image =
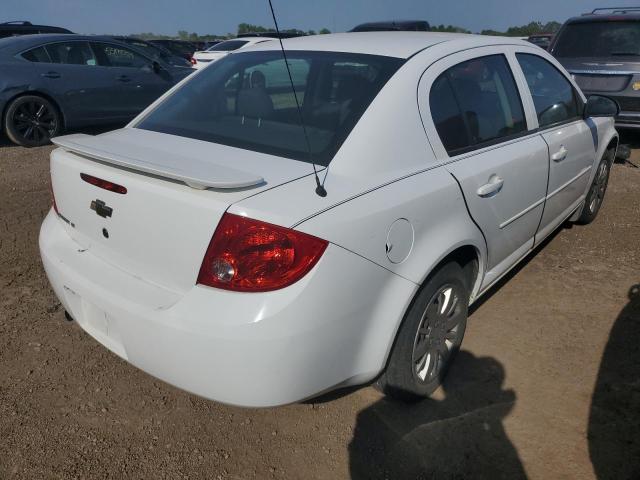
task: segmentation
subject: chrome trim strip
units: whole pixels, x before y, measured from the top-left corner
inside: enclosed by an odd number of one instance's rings
[[[619,76],[636,75],[640,73],[639,71],[622,71],[600,70],[567,70],[570,74],[587,75],[598,75],[615,76]]]
[[[522,211],[504,222],[499,225],[499,228],[502,229],[512,223],[540,205],[545,201],[545,196],[539,200]]]
[[[551,193],[546,196],[546,200],[549,200],[550,198],[558,193],[577,180],[592,169],[592,166],[588,166],[590,167],[587,167],[581,171],[574,177],[564,184],[562,185]]]

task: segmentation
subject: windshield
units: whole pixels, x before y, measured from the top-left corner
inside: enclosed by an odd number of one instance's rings
[[[209,48],[207,51],[232,51],[238,49],[244,45],[248,43],[248,41],[234,40],[230,40],[232,41],[227,41],[219,43]]]
[[[192,138],[324,165],[329,163],[365,110],[388,80],[404,61],[396,58],[348,53],[292,51],[287,54],[292,76],[310,144],[312,159],[310,158],[288,74],[280,51],[260,51],[230,55],[206,68],[169,97],[144,118],[136,127],[143,129]]]
[[[553,51],[555,57],[597,57],[622,56],[626,55],[633,56],[640,55],[640,21],[603,21],[599,22],[576,23],[567,25],[561,32]]]

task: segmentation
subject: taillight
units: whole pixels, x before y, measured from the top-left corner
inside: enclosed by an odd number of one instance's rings
[[[292,284],[300,279],[313,268],[327,247],[329,242],[307,234],[286,228],[232,214],[225,213],[220,221],[207,250],[198,277],[197,283],[228,290],[250,292],[263,292],[283,288]]]
[[[190,59],[191,64],[193,65],[197,64],[197,61],[195,57],[191,56]]]
[[[80,173],[81,179],[88,183],[100,188],[117,193],[122,194],[127,194],[127,188],[122,186],[106,180],[83,173]]]

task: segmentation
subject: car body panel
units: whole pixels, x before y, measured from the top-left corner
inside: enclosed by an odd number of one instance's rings
[[[472,303],[532,249],[543,206],[535,203],[547,197],[546,177],[550,167],[548,143],[555,146],[554,134],[569,145],[569,137],[555,133],[572,125],[568,124],[540,132],[532,99],[523,93],[528,88],[514,56],[516,49],[531,51],[556,64],[543,50],[519,40],[462,35],[393,32],[343,34],[322,38],[285,39],[285,48],[349,51],[393,55],[408,59],[377,95],[326,168],[318,168],[318,176],[328,192],[324,197],[317,195],[312,165],[169,135],[136,131],[136,124],[168,96],[180,93],[177,85],[110,139],[137,138],[139,159],[152,161],[156,147],[171,154],[207,158],[263,176],[265,185],[227,191],[193,189],[161,174],[154,176],[58,150],[52,154],[53,191],[61,214],[73,216],[74,226],[50,212],[42,226],[40,244],[45,269],[58,298],[83,329],[129,362],[172,384],[211,399],[246,406],[271,406],[302,400],[342,385],[358,384],[374,379],[384,368],[397,331],[416,292],[438,265],[458,248],[473,249],[477,257],[477,273],[471,297]],[[524,106],[528,131],[518,137],[451,159],[444,151],[424,99],[441,60],[500,53],[508,58]],[[241,293],[196,285],[197,271],[217,224],[224,211],[294,229],[329,241],[325,253],[307,275],[286,288],[264,293]],[[581,138],[574,149],[577,161],[566,166],[577,170],[590,148],[593,166],[616,135],[611,118],[581,120]],[[127,195],[103,197],[113,203],[114,218],[101,219],[92,212],[87,201],[104,196],[95,186],[79,184],[78,173],[85,172],[131,188]],[[472,205],[473,191],[494,168],[506,177],[504,196]],[[555,195],[576,212],[558,211],[550,224],[580,211],[580,186],[576,182],[572,199]],[[114,242],[100,237],[102,228],[113,228]],[[252,51],[277,49],[279,44],[259,44]],[[495,228],[506,222],[506,229],[502,238]],[[472,159],[483,163],[476,170]]]

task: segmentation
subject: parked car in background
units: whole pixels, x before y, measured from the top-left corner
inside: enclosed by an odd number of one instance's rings
[[[109,37],[55,34],[43,34],[0,39],[0,98],[1,126],[11,141],[21,146],[36,146],[46,144],[51,137],[58,135],[64,130],[83,126],[122,122],[132,118],[177,82],[192,72],[193,68],[177,67],[147,55],[134,47]]]
[[[96,136],[77,134],[53,139],[59,147],[50,154],[53,205],[40,230],[40,251],[48,279],[69,316],[98,341],[123,358],[156,377],[207,398],[238,405],[261,407],[292,403],[343,386],[374,381],[386,394],[413,399],[430,395],[438,388],[463,340],[469,307],[567,219],[586,224],[595,219],[603,200],[618,138],[612,122],[618,106],[606,97],[585,98],[566,71],[547,52],[527,42],[498,37],[415,32],[322,34],[284,40],[292,81],[305,100],[298,111],[279,43],[272,41],[229,55],[192,77],[150,107],[125,128]],[[327,191],[318,193],[313,165],[319,170]]]
[[[8,22],[0,23],[0,38],[23,35],[50,33],[65,33],[67,34],[74,33],[69,30],[61,27],[39,25],[35,25],[27,21],[12,21]]]
[[[384,31],[430,31],[430,24],[426,21],[400,20],[391,21],[369,22],[358,25],[351,30],[351,32]]]
[[[206,67],[212,62],[216,61],[237,50],[245,48],[264,42],[271,40],[271,38],[263,36],[258,37],[244,37],[223,41],[204,51],[198,51],[193,54],[193,63],[195,68],[198,69]]]
[[[543,49],[548,50],[549,47],[553,38],[553,34],[546,33],[537,34],[531,35],[527,38],[527,41]]]
[[[190,42],[178,40],[159,39],[157,40],[150,40],[151,44],[158,45],[168,50],[173,54],[181,57],[187,60],[192,63],[192,59],[193,53],[198,49],[195,45]]]
[[[192,68],[192,63],[184,57],[172,53],[163,47],[144,40],[133,37],[123,36],[113,36],[114,39],[125,43],[144,53],[152,59],[158,59],[172,66],[187,67]]]
[[[625,7],[610,9],[596,9],[589,14],[567,20],[555,37],[550,47],[550,51],[574,77],[577,83],[586,95],[597,94],[607,95],[618,103],[621,111],[616,120],[616,126],[622,128],[640,128],[640,8]]]

